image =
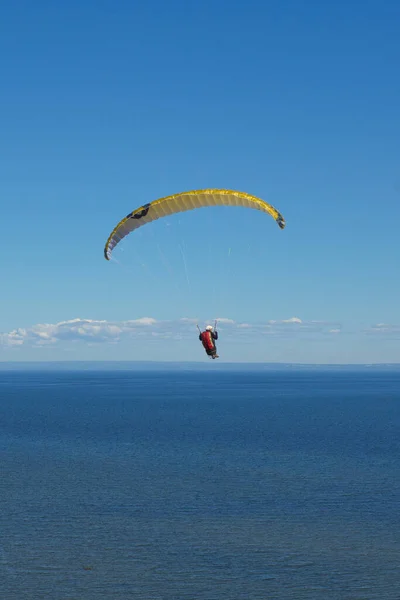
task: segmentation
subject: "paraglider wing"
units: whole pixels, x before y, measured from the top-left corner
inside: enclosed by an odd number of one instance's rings
[[[129,214],[119,222],[110,235],[104,249],[105,259],[110,260],[113,248],[125,237],[134,230],[148,223],[172,214],[199,208],[218,205],[247,207],[265,212],[272,216],[282,230],[285,226],[285,220],[278,210],[263,200],[257,197],[244,192],[221,189],[206,189],[185,192],[165,197],[144,205]]]

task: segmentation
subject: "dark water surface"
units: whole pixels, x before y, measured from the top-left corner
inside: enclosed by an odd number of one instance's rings
[[[197,600],[373,600],[400,600],[400,372],[357,371],[223,372],[27,372],[0,372],[0,600]]]

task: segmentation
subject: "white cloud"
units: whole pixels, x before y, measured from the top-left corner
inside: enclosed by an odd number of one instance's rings
[[[292,317],[288,319],[278,320],[270,320],[269,319],[268,324],[272,325],[287,324],[302,324],[303,322],[300,318],[296,317]]]
[[[207,322],[214,322],[214,320],[206,321],[185,317],[174,320],[159,320],[148,316],[135,319],[120,321],[112,321],[76,318],[55,323],[43,323],[34,325],[29,328],[20,328],[0,334],[0,345],[8,347],[19,347],[24,345],[38,348],[56,344],[83,343],[87,344],[112,343],[117,343],[124,339],[131,337],[142,337],[168,339],[180,339],[197,335],[197,323],[201,327]],[[222,325],[223,335],[231,338],[240,334],[242,338],[254,339],[258,335],[269,335],[285,337],[306,335],[333,334],[341,331],[338,325],[311,321],[303,321],[297,317],[280,320],[271,320],[267,322],[237,322],[227,317],[218,319],[218,324]],[[384,328],[383,324],[376,326],[380,331]]]
[[[383,323],[379,323],[372,326],[368,329],[367,328],[366,333],[379,334],[400,334],[400,325],[394,325]]]
[[[301,324],[302,322],[303,321],[299,318],[297,317],[293,317],[282,321],[282,323],[294,323]]]
[[[125,322],[133,325],[140,325],[149,326],[154,325],[157,323],[156,319],[149,317],[145,317],[134,320],[132,320]]]
[[[26,329],[17,329],[5,334],[0,334],[0,341],[5,345],[14,346],[18,346],[23,344],[26,333]]]
[[[124,334],[133,334],[145,326],[153,326],[157,324],[157,320],[147,317],[135,320],[115,323],[102,320],[83,319],[77,318],[65,321],[61,321],[55,324],[37,324],[27,329],[19,329],[1,335],[0,339],[3,345],[9,346],[27,344],[34,346],[42,346],[46,344],[51,344],[62,341],[89,341],[93,342],[116,341]]]

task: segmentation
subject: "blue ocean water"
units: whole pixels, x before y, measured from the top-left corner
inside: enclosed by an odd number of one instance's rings
[[[351,371],[142,371],[0,371],[0,600],[266,600],[400,600],[400,372],[365,370]]]

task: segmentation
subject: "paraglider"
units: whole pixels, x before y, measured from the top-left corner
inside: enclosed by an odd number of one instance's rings
[[[129,214],[119,222],[111,233],[105,245],[104,254],[106,260],[110,260],[113,250],[121,240],[133,231],[146,224],[169,215],[199,208],[222,205],[229,206],[240,206],[255,209],[270,214],[282,230],[285,226],[285,220],[278,210],[260,198],[244,192],[221,189],[204,189],[184,192],[162,198],[141,206]]]
[[[174,214],[204,207],[219,206],[234,206],[250,208],[269,214],[276,222],[281,229],[285,228],[285,220],[280,212],[270,204],[259,198],[245,192],[236,191],[225,189],[215,189],[211,188],[184,192],[164,197],[143,205],[131,212],[118,223],[109,236],[104,248],[104,256],[106,260],[110,260],[114,248],[129,234],[140,227],[161,218]],[[207,355],[214,359],[218,358],[215,342],[218,338],[217,328],[210,325],[203,331],[199,330],[199,339],[202,343]]]

